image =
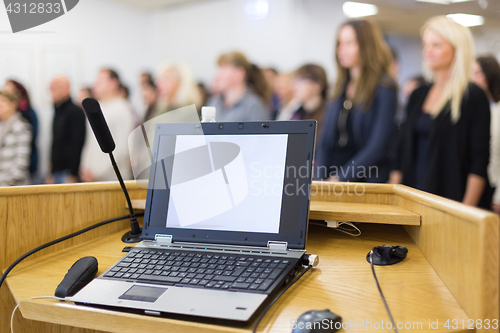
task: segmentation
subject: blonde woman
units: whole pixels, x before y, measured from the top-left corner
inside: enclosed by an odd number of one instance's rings
[[[407,119],[402,128],[400,142],[397,170],[391,174],[391,182],[398,182],[473,206],[489,207],[492,199],[487,197],[487,169],[489,158],[490,120],[489,102],[483,90],[468,81],[474,59],[474,43],[469,29],[443,16],[439,16],[429,20],[422,28],[424,71],[430,74],[431,84],[422,86],[413,92],[407,105]]]
[[[201,106],[201,97],[197,88],[197,84],[189,67],[183,63],[177,63],[175,64],[166,64],[161,67],[157,77],[156,84],[158,95],[158,102],[155,111],[148,114],[144,120],[144,122],[166,112],[182,107],[195,104],[198,110]]]

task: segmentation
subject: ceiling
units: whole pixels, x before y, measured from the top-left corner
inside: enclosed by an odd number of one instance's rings
[[[419,2],[412,0],[362,0],[362,2],[375,4],[379,7],[379,12],[375,17],[382,27],[387,32],[395,32],[403,34],[419,34],[420,29],[427,19],[434,16],[458,13],[462,13],[480,15],[485,18],[485,25],[471,28],[474,31],[482,30],[492,28],[500,28],[500,0],[486,0],[487,6],[485,9],[481,8],[478,0],[464,2],[454,3],[447,5]]]
[[[418,35],[421,27],[428,18],[438,15],[444,15],[454,13],[461,13],[481,15],[485,18],[485,25],[478,27],[472,27],[473,31],[478,31],[490,28],[500,28],[500,0],[477,0],[454,3],[447,5],[419,2],[412,0],[352,0],[355,1],[374,4],[378,6],[379,12],[374,18],[379,22],[385,32],[403,34]],[[114,0],[124,3],[146,10],[154,10],[163,9],[175,6],[191,4],[197,2],[215,1],[213,0]],[[485,9],[481,8],[480,3],[488,5]],[[342,0],[331,0],[341,2]]]
[[[196,2],[209,1],[211,0],[113,0],[147,10],[154,10],[163,9],[174,6],[181,5],[190,4]]]

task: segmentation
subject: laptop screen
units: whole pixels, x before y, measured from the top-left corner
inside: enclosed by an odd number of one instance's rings
[[[244,232],[279,233],[287,150],[288,134],[264,135],[179,135],[175,137],[175,147],[170,184],[170,193],[166,223],[166,227],[196,229],[237,231]],[[165,149],[164,145],[171,144],[172,138],[160,137],[159,150]]]
[[[168,234],[177,234],[182,238],[191,234],[189,241],[200,241],[232,243],[237,244],[246,239],[247,245],[275,240],[299,238],[304,242],[307,220],[311,163],[314,144],[314,130],[306,129],[311,133],[296,133],[298,128],[304,128],[312,122],[291,126],[295,131],[287,131],[286,122],[274,123],[275,130],[263,130],[259,122],[252,131],[253,123],[244,123],[247,131],[231,129],[239,123],[224,123],[225,130],[211,130],[217,124],[203,124],[203,135],[184,133],[178,130],[156,133],[154,150],[158,158],[153,165],[150,181],[155,185],[149,191],[145,218],[146,228]],[[174,124],[168,124],[171,130]]]

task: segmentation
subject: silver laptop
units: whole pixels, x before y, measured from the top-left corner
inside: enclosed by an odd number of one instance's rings
[[[305,251],[307,232],[311,178],[316,126],[316,121],[291,121],[287,122],[265,122],[182,124],[161,124],[156,127],[149,178],[149,183],[142,235],[143,240],[114,265],[70,299],[78,304],[189,320],[192,316],[243,324],[253,319],[268,298],[282,290],[300,268],[299,260]]]

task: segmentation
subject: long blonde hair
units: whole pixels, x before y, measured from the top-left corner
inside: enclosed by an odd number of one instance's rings
[[[428,28],[438,34],[454,47],[454,57],[450,69],[450,75],[442,95],[434,109],[431,111],[433,115],[439,114],[450,100],[451,102],[451,117],[453,122],[457,122],[461,115],[461,102],[469,82],[469,77],[474,59],[474,43],[472,35],[469,28],[463,26],[445,16],[437,16],[427,21],[421,29],[421,37]],[[432,80],[432,72],[424,63],[423,68],[424,74],[427,78]]]
[[[161,66],[158,72],[158,77],[167,71],[172,70],[178,78],[180,83],[179,87],[176,94],[176,103],[175,107],[181,107],[189,105],[194,104],[198,107],[201,107],[201,97],[196,85],[198,85],[189,67],[185,63],[179,62],[177,63],[166,63]],[[166,105],[169,103],[166,101],[160,101],[160,104],[164,104],[163,107],[173,107],[170,105]]]
[[[341,25],[338,34],[345,26],[350,26],[354,29],[359,47],[359,58],[361,70],[360,76],[356,83],[356,93],[352,101],[355,105],[359,104],[363,104],[364,109],[368,109],[372,102],[377,85],[382,84],[395,89],[397,86],[396,82],[389,77],[389,68],[393,60],[392,54],[383,37],[383,34],[379,26],[374,22],[363,20],[350,20]],[[334,91],[334,99],[342,94],[345,88],[346,83],[351,79],[349,69],[341,66],[338,56],[339,39],[337,34],[335,52],[335,56],[337,68],[337,78]]]

